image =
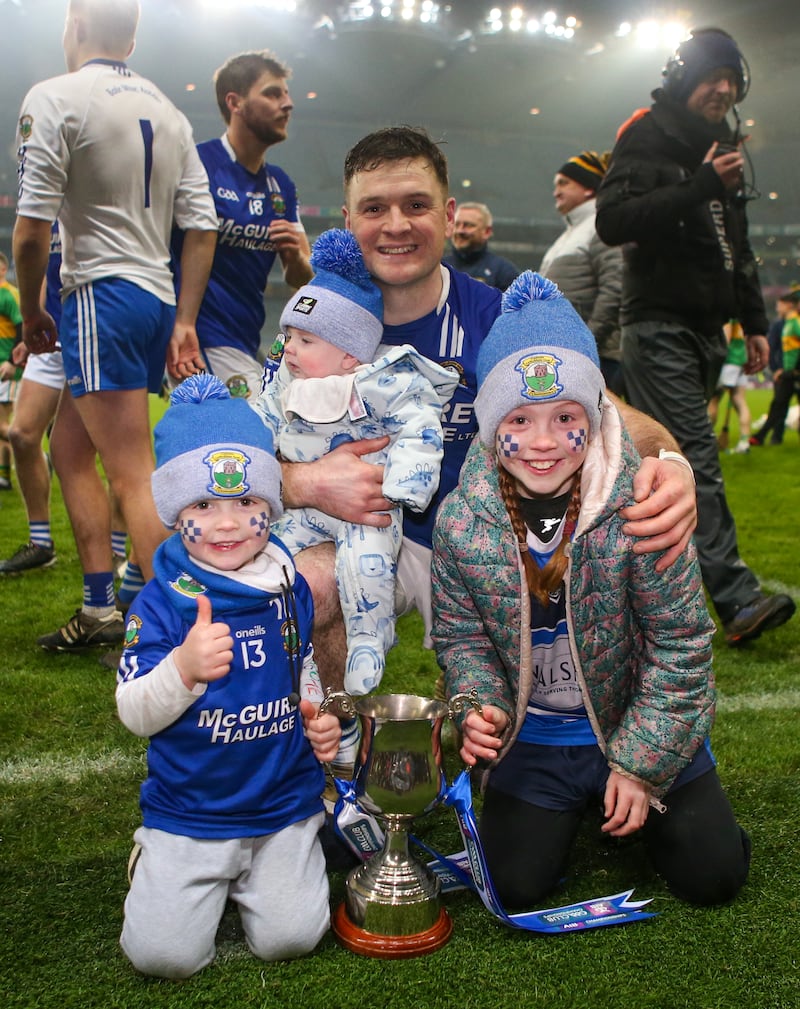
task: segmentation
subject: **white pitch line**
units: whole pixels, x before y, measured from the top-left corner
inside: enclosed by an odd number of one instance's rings
[[[126,754],[117,749],[93,757],[78,755],[69,758],[56,754],[46,754],[28,759],[8,760],[0,765],[0,785],[30,785],[62,781],[73,784],[91,776],[129,774],[134,781],[140,780],[146,772],[144,753],[137,755]],[[788,689],[779,691],[742,694],[733,696],[717,695],[717,711],[721,714],[735,713],[745,711],[790,710],[800,708],[800,689]]]
[[[785,709],[791,710],[800,707],[800,689],[788,689],[774,692],[765,692],[726,696],[718,694],[717,699],[717,711],[721,713],[730,713],[749,710],[753,711]]]
[[[79,755],[68,757],[58,754],[49,753],[27,759],[8,760],[0,764],[0,784],[14,785],[48,783],[59,780],[69,783],[76,783],[87,777],[112,774],[123,774],[135,776],[140,779],[145,771],[144,753],[137,755],[126,754],[118,750],[112,750],[96,756]]]

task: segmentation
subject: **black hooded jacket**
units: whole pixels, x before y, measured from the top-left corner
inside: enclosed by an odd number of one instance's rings
[[[702,163],[714,140],[732,140],[729,124],[710,125],[664,95],[660,89],[653,93],[654,105],[622,127],[612,155],[611,164],[598,193],[596,230],[608,245],[625,245],[623,294],[621,316],[622,324],[643,321],[674,321],[700,333],[717,334],[729,318],[738,318],[746,334],[765,334],[767,322],[754,256],[749,244],[744,198],[726,192],[711,163]]]

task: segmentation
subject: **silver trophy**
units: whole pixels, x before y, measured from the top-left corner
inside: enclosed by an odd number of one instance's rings
[[[443,796],[447,784],[442,762],[441,733],[443,721],[471,706],[481,711],[474,695],[457,695],[448,703],[415,695],[393,694],[354,698],[345,691],[328,694],[322,706],[346,717],[360,716],[361,743],[354,776],[355,792],[359,805],[378,819],[385,831],[383,848],[347,875],[345,901],[334,913],[332,927],[342,945],[362,955],[386,958],[412,957],[435,951],[447,942],[452,931],[452,921],[440,902],[440,882],[438,877],[408,851],[408,832],[414,819],[431,811]]]

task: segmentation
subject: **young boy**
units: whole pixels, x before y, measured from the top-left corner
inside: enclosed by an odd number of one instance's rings
[[[359,696],[377,687],[384,671],[385,655],[395,642],[395,579],[402,534],[402,505],[416,512],[425,511],[438,487],[443,449],[441,414],[458,384],[458,375],[424,358],[409,345],[378,350],[383,330],[382,297],[365,268],[358,244],[350,232],[333,228],[316,240],[311,259],[316,277],[292,297],[281,315],[280,326],[286,337],[282,363],[255,405],[276,438],[276,449],[284,459],[297,462],[313,461],[344,443],[389,435],[387,448],[363,458],[384,467],[382,491],[390,506],[390,524],[382,529],[342,522],[312,508],[288,510],[279,524],[277,533],[293,553],[327,540],[336,543],[336,575],[348,642],[344,687]]]
[[[121,946],[135,967],[147,975],[183,979],[214,960],[216,932],[228,897],[237,904],[249,948],[265,961],[310,953],[329,927],[328,886],[318,833],[323,821],[321,794],[325,778],[319,762],[333,759],[341,736],[338,720],[329,714],[315,717],[321,694],[310,641],[313,613],[309,588],[296,572],[289,552],[270,533],[271,520],[282,515],[280,468],[273,453],[271,435],[243,400],[232,399],[224,385],[214,376],[200,375],[186,380],[172,395],[170,408],[155,429],[156,468],[151,483],[161,521],[177,532],[157,548],[153,576],[130,608],[116,694],[119,717],[138,736],[149,737],[148,776],[140,791],[144,825],[135,832],[139,851],[126,901]]]

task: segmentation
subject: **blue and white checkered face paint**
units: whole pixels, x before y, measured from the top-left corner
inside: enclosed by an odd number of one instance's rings
[[[179,518],[179,531],[184,542],[191,543],[196,543],[202,538],[202,529],[199,523],[193,518]]]
[[[579,428],[577,431],[567,431],[567,439],[571,444],[573,452],[581,452],[585,451],[588,439],[588,432],[583,428]]]
[[[498,434],[497,439],[497,447],[498,455],[503,458],[511,458],[519,452],[520,448],[520,443],[513,433],[507,433]]]
[[[268,536],[270,525],[269,515],[265,512],[262,512],[258,515],[251,516],[250,523],[254,529],[256,536],[263,537]]]

